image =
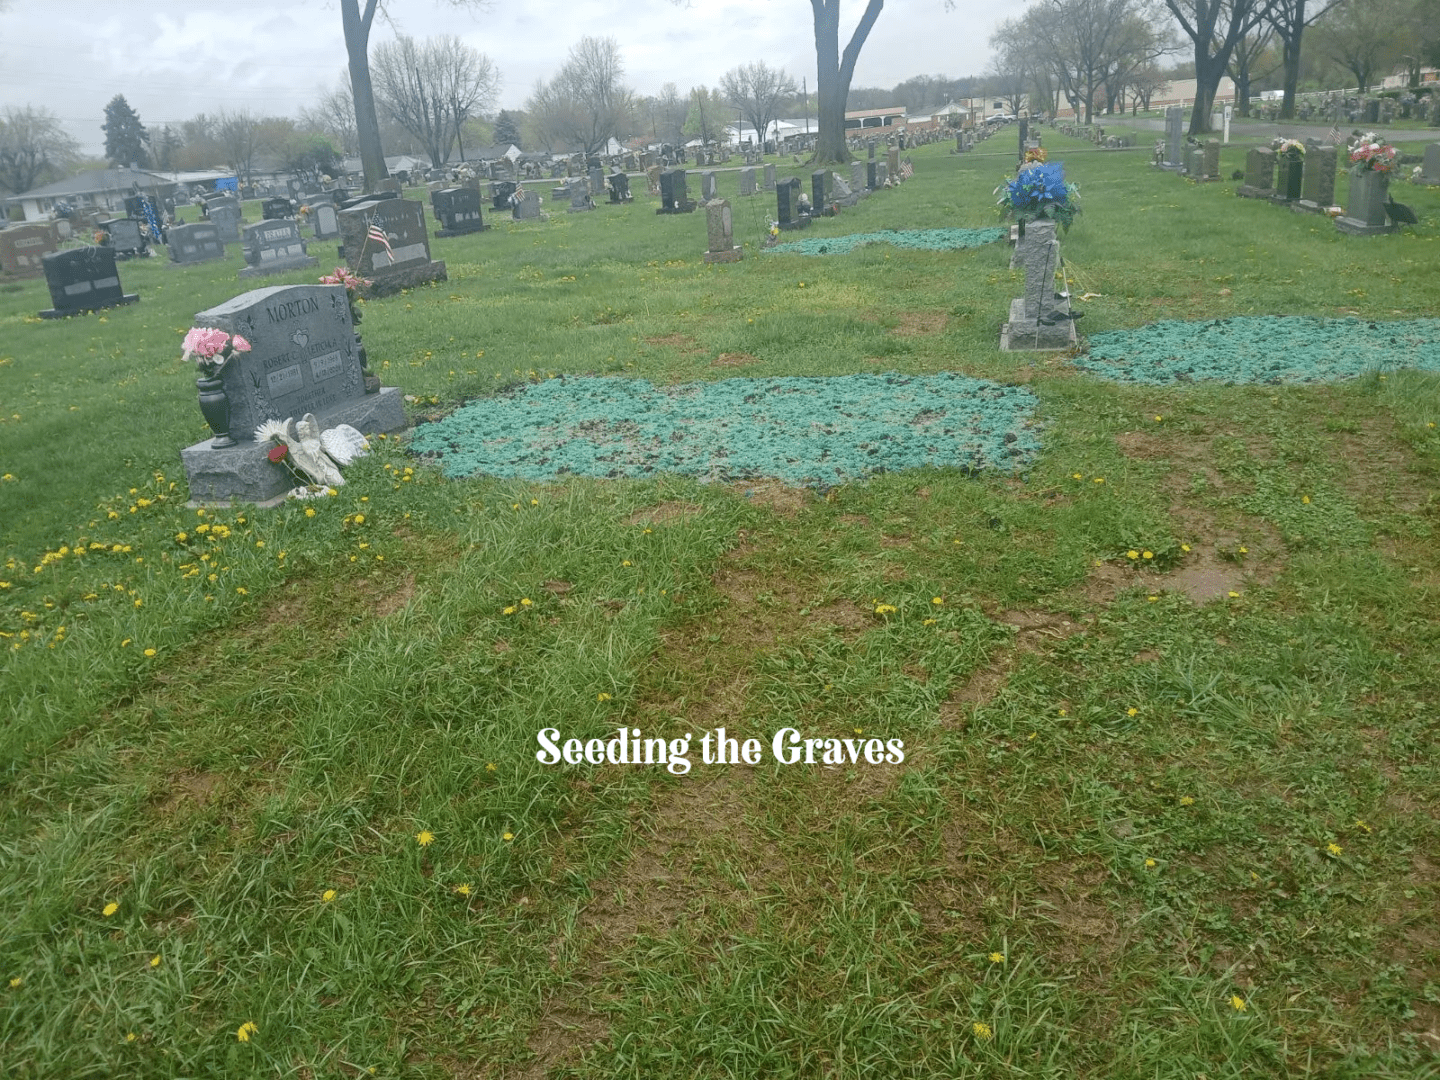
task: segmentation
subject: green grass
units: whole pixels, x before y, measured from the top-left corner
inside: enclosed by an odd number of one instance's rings
[[[205,435],[178,340],[196,312],[239,292],[238,263],[174,271],[156,260],[120,266],[139,306],[43,324],[44,284],[0,285],[0,526],[0,919],[0,1060],[14,1077],[495,1076],[1423,1077],[1440,1075],[1437,752],[1440,376],[1394,371],[1327,387],[1136,387],[1083,376],[1057,356],[1000,354],[997,329],[1020,283],[1003,245],[945,253],[870,247],[820,260],[758,253],[770,199],[734,200],[743,263],[706,267],[702,216],[657,217],[643,193],[632,206],[512,226],[432,244],[451,281],[367,304],[362,329],[372,362],[428,419],[494,388],[555,373],[624,374],[664,383],[724,377],[951,371],[1029,385],[1046,422],[1042,455],[1024,476],[905,472],[816,495],[759,483],[447,480],[385,439],[333,499],[270,511],[188,509],[176,451]],[[1086,204],[1063,249],[1091,331],[1238,314],[1432,317],[1440,300],[1440,194],[1403,187],[1423,223],[1391,238],[1345,238],[1322,222],[1149,170],[1139,153],[1100,153],[1046,131]],[[987,225],[1012,146],[1003,134],[966,156],[915,150],[916,180],[812,227],[811,235]],[[767,744],[757,767],[541,766],[535,731],[608,739],[621,724],[670,740],[720,727]],[[903,739],[903,766],[775,764],[767,743],[784,726],[814,737]],[[1183,591],[1207,575],[1220,595],[1195,603]]]

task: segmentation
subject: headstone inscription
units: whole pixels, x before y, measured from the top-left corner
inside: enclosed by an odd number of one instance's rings
[[[54,307],[39,312],[40,317],[53,319],[95,310],[138,302],[139,294],[125,294],[119,280],[114,251],[103,245],[55,252],[42,256],[42,264]]]
[[[1250,148],[1247,155],[1244,181],[1237,190],[1237,195],[1248,198],[1270,198],[1273,193],[1276,158],[1275,152],[1267,147]]]
[[[437,237],[446,238],[485,230],[489,227],[483,223],[479,192],[476,188],[465,186],[445,188],[432,192],[431,197],[432,208],[440,227],[436,232]]]
[[[533,189],[519,189],[513,197],[512,220],[539,220],[541,216],[541,201],[538,192]]]
[[[175,226],[168,229],[168,248],[172,265],[181,266],[225,258],[225,249],[215,225],[206,222]]]
[[[368,290],[374,295],[384,295],[427,282],[448,279],[444,262],[431,260],[422,204],[401,198],[362,203],[341,212],[339,216],[346,261],[352,272],[373,282]]]
[[[320,240],[326,240],[333,239],[339,236],[338,212],[332,202],[325,201],[313,205],[312,217],[315,239]]]
[[[297,221],[287,218],[267,220],[242,229],[242,240],[247,266],[239,271],[238,277],[244,279],[318,266],[318,258],[308,255]]]
[[[193,501],[239,501],[265,503],[277,499],[296,484],[288,470],[267,460],[268,446],[254,441],[255,428],[267,420],[298,419],[312,412],[323,430],[347,423],[365,433],[397,431],[406,426],[400,391],[390,386],[366,395],[359,353],[344,285],[294,285],[255,289],[196,315],[195,324],[245,336],[252,351],[236,354],[222,369],[219,377],[228,413],[227,431],[181,451]]]
[[[1001,331],[1001,349],[1007,351],[1034,351],[1070,349],[1078,343],[1068,297],[1055,293],[1055,277],[1059,264],[1059,245],[1053,221],[1028,223],[1024,237],[1016,244],[1016,263],[1025,271],[1025,296],[1012,301],[1009,320]]]
[[[1433,143],[1426,146],[1424,154],[1420,182],[1424,185],[1440,185],[1440,143]],[[1432,93],[1430,97],[1430,108],[1436,119],[1440,119],[1440,97]]]
[[[757,190],[756,171],[755,167],[751,166],[740,169],[739,175],[739,196],[754,196]]]
[[[731,205],[727,200],[717,199],[706,202],[707,236],[709,250],[702,256],[705,263],[724,263],[740,261],[743,253],[741,248],[733,243],[733,223]]]
[[[37,277],[43,273],[43,256],[58,249],[58,231],[52,223],[32,223],[13,226],[0,231],[0,270],[6,274],[23,277]]]
[[[790,177],[776,183],[777,204],[777,222],[780,229],[788,231],[808,227],[811,221],[810,215],[799,213],[799,200],[801,192],[801,182],[798,177]]]
[[[240,233],[241,211],[238,201],[228,195],[214,200],[207,200],[207,220],[217,227],[223,243],[236,243],[240,241]]]
[[[1184,119],[1182,106],[1170,106],[1165,109],[1165,157],[1160,167],[1174,171],[1182,168],[1182,152],[1184,144],[1183,129]]]
[[[112,248],[118,257],[127,258],[146,252],[146,243],[138,220],[123,218],[100,223],[100,228],[106,232],[108,245]]]
[[[609,202],[616,205],[633,200],[628,174],[621,172],[611,174],[606,178],[609,191]]]
[[[1315,141],[1307,141],[1306,161],[1302,181],[1301,199],[1292,205],[1292,209],[1313,213],[1324,213],[1329,206],[1334,205],[1338,156],[1336,147],[1322,144]]]

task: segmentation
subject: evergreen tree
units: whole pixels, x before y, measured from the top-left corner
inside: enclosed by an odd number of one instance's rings
[[[503,108],[497,115],[494,127],[494,143],[498,146],[514,145],[518,148],[524,150],[522,142],[517,115]]]
[[[106,135],[105,152],[107,158],[115,167],[125,167],[133,164],[139,167],[148,167],[149,160],[146,148],[149,137],[138,116],[122,95],[116,95],[105,108],[105,122],[103,126]]]

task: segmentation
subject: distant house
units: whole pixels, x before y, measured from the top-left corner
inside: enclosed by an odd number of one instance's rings
[[[906,112],[904,107],[890,107],[879,109],[847,111],[845,115],[845,127],[847,135],[854,134],[857,129],[864,129],[865,134],[885,134],[905,127]]]
[[[144,170],[127,168],[88,170],[62,180],[4,199],[8,215],[9,206],[20,205],[25,221],[42,221],[51,218],[57,203],[64,203],[77,209],[100,209],[124,213],[124,198],[138,193],[154,195],[159,199],[169,197],[177,187],[176,182],[161,174]]]

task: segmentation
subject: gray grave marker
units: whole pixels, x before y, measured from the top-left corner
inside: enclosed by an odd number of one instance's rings
[[[269,219],[242,229],[242,240],[247,267],[240,270],[238,276],[244,279],[318,266],[318,259],[307,254],[305,243],[301,237],[298,223],[291,218]]]
[[[119,280],[114,251],[107,247],[95,246],[50,253],[42,257],[42,264],[54,308],[39,311],[40,318],[59,318],[84,312],[138,302],[139,294],[125,294]]]
[[[445,263],[431,260],[422,204],[401,198],[360,203],[339,214],[346,261],[353,273],[372,280],[371,292],[375,295],[384,295],[423,283],[447,278]]]
[[[175,226],[168,230],[168,249],[172,265],[183,266],[225,258],[225,250],[216,225],[206,222],[192,224]]]
[[[733,243],[733,223],[731,205],[727,200],[717,199],[706,203],[707,234],[709,250],[702,257],[706,263],[736,262],[742,258],[742,249]]]

